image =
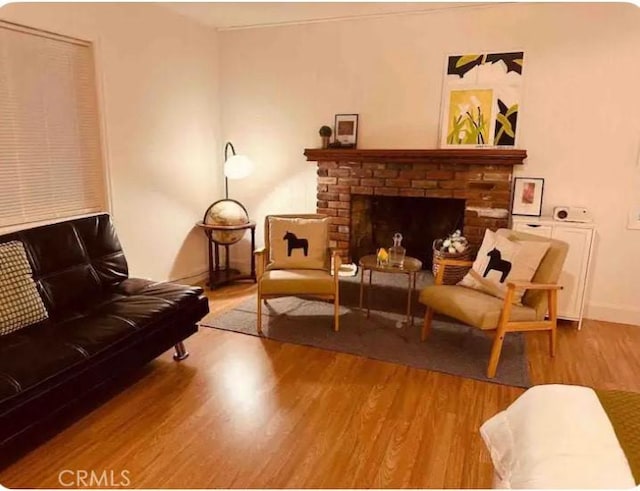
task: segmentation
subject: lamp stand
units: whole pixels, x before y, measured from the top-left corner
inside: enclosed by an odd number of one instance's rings
[[[224,150],[224,157],[225,163],[228,159],[228,154],[229,148],[231,149],[232,153],[232,155],[236,155],[235,149],[232,143],[228,141],[225,145]],[[225,175],[225,199],[229,199],[228,190],[228,179]]]

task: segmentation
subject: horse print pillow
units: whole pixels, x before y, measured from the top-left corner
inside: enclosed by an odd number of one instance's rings
[[[329,217],[316,217],[303,218],[268,216],[268,231],[269,255],[267,269],[326,269],[328,262],[328,249]]]
[[[467,287],[476,289],[503,299],[506,295],[508,281],[531,281],[550,244],[544,241],[515,241],[499,235],[487,229],[483,241],[472,268],[458,284]],[[521,300],[526,289],[516,288],[514,295],[514,303],[521,304]]]

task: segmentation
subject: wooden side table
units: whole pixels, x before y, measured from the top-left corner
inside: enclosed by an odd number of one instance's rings
[[[252,280],[256,282],[255,258],[253,252],[255,248],[255,230],[256,224],[253,220],[245,224],[233,225],[221,225],[207,224],[201,221],[196,225],[203,229],[208,239],[208,252],[209,280],[208,285],[210,289],[227,284],[234,281],[245,280]],[[231,244],[226,244],[217,242],[214,237],[214,232],[219,231],[237,231],[240,230],[250,230],[251,234],[251,247],[250,254],[251,272],[248,274],[243,274],[238,270],[230,267],[230,254],[229,249]],[[223,267],[220,263],[220,247],[225,247],[225,263]]]
[[[405,256],[403,267],[396,267],[378,264],[377,255],[368,255],[360,258],[359,265],[361,270],[360,285],[360,302],[359,300],[360,309],[363,310],[364,292],[364,283],[365,271],[369,271],[369,282],[368,293],[371,293],[372,275],[373,271],[396,274],[405,274],[408,278],[407,305],[405,327],[413,326],[413,317],[411,311],[412,304],[411,303],[413,290],[416,290],[416,280],[417,274],[422,268],[422,262],[414,257]],[[367,318],[370,314],[370,299],[367,300]]]

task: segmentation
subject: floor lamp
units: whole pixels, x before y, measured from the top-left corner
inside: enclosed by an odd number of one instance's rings
[[[253,164],[249,158],[243,155],[236,154],[235,148],[231,142],[226,142],[224,149],[224,157],[225,161],[224,164],[225,186],[225,199],[229,199],[228,184],[229,179],[235,180],[244,178],[250,175],[253,170]],[[231,150],[231,156],[229,156],[229,150]]]

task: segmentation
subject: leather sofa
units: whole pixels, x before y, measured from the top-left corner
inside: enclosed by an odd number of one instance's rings
[[[188,356],[182,341],[198,331],[197,322],[209,312],[208,301],[201,288],[129,278],[127,262],[109,215],[104,214],[25,230],[0,236],[0,243],[18,239],[24,243],[38,289],[49,314],[48,320],[0,337],[0,466],[39,440],[38,436],[63,416],[78,402],[114,378],[142,366],[172,347],[176,348],[175,360],[182,360]]]

